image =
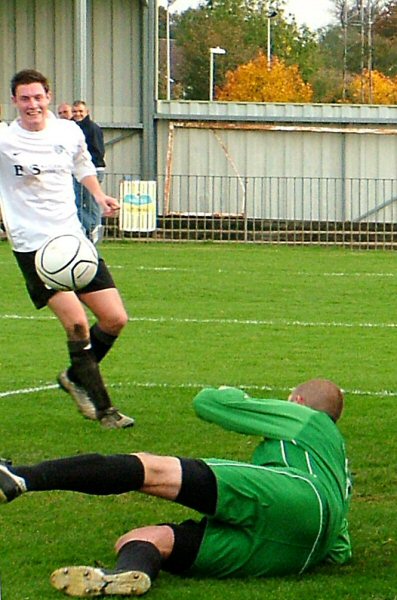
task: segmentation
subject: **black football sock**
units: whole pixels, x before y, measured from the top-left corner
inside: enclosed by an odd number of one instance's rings
[[[71,457],[45,461],[32,466],[10,466],[10,471],[23,478],[26,483],[27,491],[37,491],[66,490],[95,495],[121,494],[127,492],[140,490],[144,482],[144,467],[138,456],[126,454],[105,455],[95,454],[86,454]]]
[[[150,542],[138,540],[134,540],[123,545],[118,554],[116,566],[116,571],[139,571],[149,575],[151,582],[156,578],[161,568],[162,558],[160,552],[156,546]]]
[[[111,406],[111,401],[105,386],[89,340],[83,341],[68,341],[68,348],[71,361],[71,365],[67,372],[70,379],[85,389],[96,408],[98,412],[104,411]]]
[[[90,329],[90,337],[92,349],[98,364],[101,361],[111,349],[113,345],[117,339],[117,336],[110,335],[102,330],[96,322]]]

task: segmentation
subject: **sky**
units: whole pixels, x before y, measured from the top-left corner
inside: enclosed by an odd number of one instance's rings
[[[286,14],[290,13],[295,15],[296,21],[300,24],[305,24],[312,29],[316,29],[329,24],[332,20],[332,12],[333,2],[330,0],[288,0],[286,3]]]
[[[331,11],[333,4],[332,0],[286,0],[285,13],[295,15],[296,20],[299,25],[306,24],[309,28],[313,30],[326,25],[332,21],[332,13]],[[171,12],[180,12],[189,7],[195,7],[199,4],[199,0],[173,0],[172,5]]]

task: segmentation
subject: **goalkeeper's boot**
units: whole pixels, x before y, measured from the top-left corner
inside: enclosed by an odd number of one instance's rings
[[[27,491],[25,480],[11,472],[8,467],[11,462],[0,459],[0,503],[7,503],[12,501],[23,493]]]
[[[114,407],[111,407],[103,411],[98,411],[98,419],[103,427],[107,429],[115,429],[122,428],[120,429],[128,428],[134,426],[134,419],[125,415],[118,411],[118,409]]]
[[[57,376],[57,380],[60,387],[72,397],[78,409],[83,415],[86,418],[92,420],[97,420],[96,408],[85,389],[71,380],[68,374],[67,370],[66,370]]]
[[[151,586],[151,581],[149,576],[145,573],[141,571],[117,571],[105,570],[98,568],[83,566],[73,566],[58,569],[53,572],[50,579],[52,585],[58,590],[70,596],[85,597],[103,596],[107,595],[128,596],[140,596],[147,592]]]

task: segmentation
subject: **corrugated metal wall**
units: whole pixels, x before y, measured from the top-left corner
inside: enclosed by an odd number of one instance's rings
[[[96,119],[103,123],[139,124],[141,119],[142,46],[141,3],[137,1],[119,0],[106,1],[100,0],[93,0],[91,17],[92,29],[91,41],[93,50],[89,52],[91,72],[88,74],[92,81],[92,103],[95,107]]]
[[[24,68],[36,68],[48,76],[52,86],[54,112],[60,102],[81,99],[87,100],[92,118],[103,127],[107,144],[106,160],[109,173],[139,173],[142,168],[141,148],[142,144],[142,111],[143,49],[142,1],[136,0],[0,0],[0,102],[3,120],[10,121],[15,117],[15,111],[10,100],[10,79],[15,72]],[[110,192],[116,193],[117,181],[109,177]]]
[[[165,102],[158,102],[158,172],[164,179],[164,188],[160,186],[159,211],[193,213],[192,206],[201,206],[204,214],[210,205],[215,212],[227,212],[224,187],[217,193],[213,184],[197,185],[205,176],[212,179],[228,177],[237,181],[233,194],[233,213],[240,213],[242,205],[247,218],[321,219],[342,220],[348,215],[352,221],[372,212],[374,219],[391,219],[389,213],[394,202],[397,155],[397,108],[381,106],[311,105],[232,103],[209,103]],[[171,182],[186,176],[186,185],[171,186]],[[285,205],[281,211],[280,198]]]
[[[17,70],[24,68],[36,68],[44,72],[58,90],[60,96],[68,98],[73,90],[73,55],[74,37],[73,0],[65,0],[58,2],[51,0],[1,0],[0,5],[0,62],[1,66],[0,75],[0,103],[3,107],[3,116],[4,120],[10,120],[14,117],[15,113],[10,102],[10,79]]]
[[[222,175],[233,172],[242,176],[375,177],[394,177],[397,163],[397,107],[376,106],[267,104],[241,103],[171,102],[159,101],[158,106],[158,149],[159,173],[165,173],[167,166],[167,152],[170,148],[169,141],[169,124],[173,123],[172,154],[172,171],[176,174],[213,174]]]

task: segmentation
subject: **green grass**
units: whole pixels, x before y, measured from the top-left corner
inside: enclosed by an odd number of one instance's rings
[[[102,251],[120,288],[131,320],[102,369],[115,405],[137,419],[134,430],[106,431],[79,416],[70,399],[53,385],[55,376],[67,363],[66,345],[61,327],[48,310],[34,311],[7,243],[0,244],[0,265],[2,274],[0,375],[1,455],[13,458],[15,463],[29,463],[56,456],[96,451],[106,453],[145,450],[158,453],[247,459],[257,440],[224,431],[199,421],[193,413],[190,401],[201,385],[239,384],[253,395],[284,398],[295,384],[311,377],[330,377],[346,391],[346,408],[340,426],[347,442],[355,484],[350,520],[354,552],[353,562],[342,568],[324,566],[305,576],[279,579],[236,581],[189,580],[161,574],[150,593],[152,600],[239,599],[314,600],[392,600],[397,598],[396,417],[397,258],[394,253],[349,251],[340,249],[266,247],[245,245],[103,244]],[[49,600],[61,596],[49,586],[50,571],[65,564],[114,564],[112,545],[118,536],[135,526],[185,518],[193,513],[174,504],[136,494],[99,498],[69,493],[51,492],[25,496],[0,510],[0,566],[4,600]]]

